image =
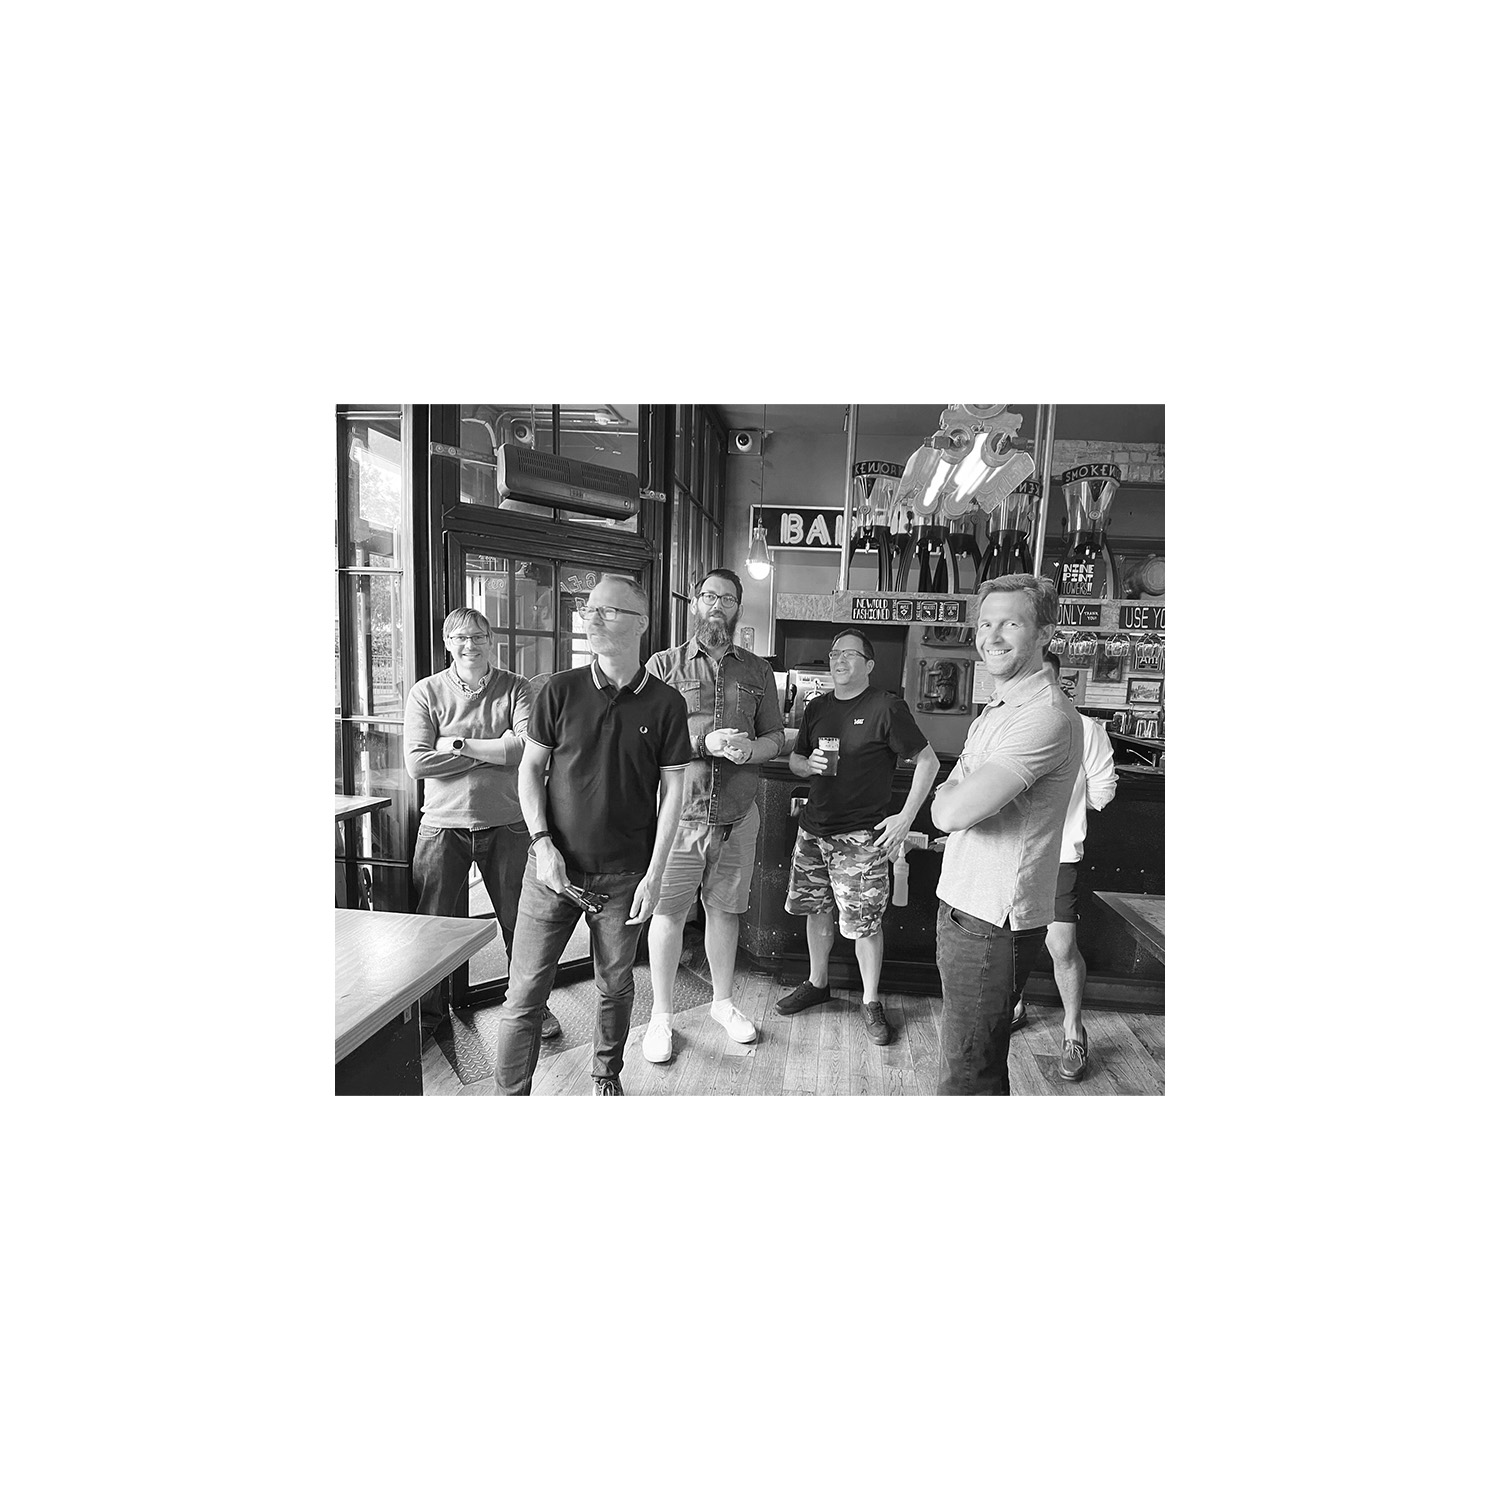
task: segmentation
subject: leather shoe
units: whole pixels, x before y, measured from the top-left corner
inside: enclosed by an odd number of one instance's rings
[[[1081,1028],[1084,1032],[1082,1042],[1077,1042],[1065,1039],[1063,1043],[1059,1064],[1059,1074],[1064,1081],[1077,1081],[1084,1076],[1088,1065],[1088,1046],[1086,1029]]]
[[[861,1014],[867,1033],[874,1044],[884,1046],[890,1042],[890,1032],[883,1008],[883,1004],[878,1001],[868,1005],[862,1003],[860,1007]]]
[[[1022,1029],[1029,1023],[1029,1017],[1025,1000],[1023,996],[1018,1003],[1012,1017],[1010,1028],[1012,1032]]]
[[[562,1034],[561,1024],[557,1017],[548,1009],[544,1008],[540,1034],[543,1040],[555,1039]]]

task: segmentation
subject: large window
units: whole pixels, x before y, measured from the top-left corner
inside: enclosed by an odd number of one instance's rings
[[[402,722],[410,672],[409,639],[403,608],[410,564],[408,477],[403,410],[393,407],[340,407],[337,420],[339,455],[336,531],[336,613],[335,792],[389,798],[389,804],[357,818],[336,823],[335,898],[339,905],[367,904],[379,909],[407,910],[407,831],[414,811],[414,787],[403,769]]]

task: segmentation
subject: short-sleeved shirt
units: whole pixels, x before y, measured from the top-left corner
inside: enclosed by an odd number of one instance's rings
[[[627,686],[616,690],[594,663],[553,675],[539,690],[526,731],[527,739],[551,752],[547,784],[547,817],[550,836],[571,869],[594,874],[645,871],[655,840],[658,791],[663,770],[687,765],[692,759],[686,708],[681,694],[641,668]]]
[[[1014,931],[1045,927],[1052,919],[1064,823],[1083,753],[1084,730],[1076,708],[1042,669],[1016,682],[1001,685],[969,730],[961,757],[944,784],[960,780],[989,761],[999,761],[1023,779],[1026,788],[993,816],[948,836],[936,893],[947,904],[999,926],[1009,920]]]
[[[730,643],[718,664],[696,638],[681,646],[655,653],[646,664],[647,670],[681,692],[688,710],[690,735],[696,757],[686,772],[682,820],[729,826],[742,820],[754,803],[762,771],[760,764],[737,765],[724,757],[708,757],[703,744],[704,736],[718,728],[738,729],[753,738],[782,732],[784,722],[773,670],[763,659]]]
[[[839,738],[838,774],[811,777],[808,802],[801,818],[801,827],[811,835],[826,838],[873,827],[887,816],[896,764],[919,753],[928,744],[904,699],[872,685],[852,699],[840,699],[834,694],[821,695],[808,703],[793,751],[808,757],[822,737]]]

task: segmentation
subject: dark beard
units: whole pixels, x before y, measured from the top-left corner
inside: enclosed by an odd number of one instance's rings
[[[697,633],[699,641],[710,649],[716,650],[728,643],[730,636],[729,628],[722,617],[714,616],[699,622]]]

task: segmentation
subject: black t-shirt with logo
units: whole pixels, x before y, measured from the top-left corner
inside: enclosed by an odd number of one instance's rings
[[[655,840],[658,789],[663,768],[684,766],[693,759],[686,706],[681,694],[641,668],[628,686],[616,690],[593,665],[554,674],[538,692],[526,733],[528,739],[552,751],[547,780],[547,819],[552,838],[570,869],[595,874],[645,871]]]
[[[821,738],[837,737],[840,743],[838,774],[809,777],[810,794],[800,824],[809,834],[826,838],[873,827],[888,815],[895,765],[919,753],[928,744],[904,698],[872,686],[853,699],[840,699],[834,694],[823,694],[808,703],[793,751],[809,757]]]

